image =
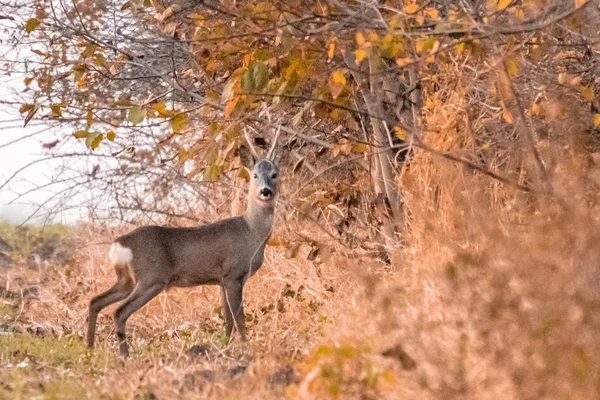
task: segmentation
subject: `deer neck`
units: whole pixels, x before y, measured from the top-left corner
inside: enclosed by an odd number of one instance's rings
[[[266,240],[271,233],[273,227],[275,210],[274,202],[266,204],[259,204],[256,200],[250,199],[248,202],[246,210],[243,216],[252,231],[262,240]]]

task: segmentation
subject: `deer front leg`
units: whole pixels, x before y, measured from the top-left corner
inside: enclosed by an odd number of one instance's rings
[[[224,301],[228,306],[229,315],[233,317],[233,322],[240,335],[242,343],[246,341],[245,316],[244,314],[242,301],[243,285],[243,281],[236,281],[225,286],[224,294],[225,298]],[[226,314],[226,333],[229,333],[228,337],[230,337],[233,326],[229,327],[227,320],[227,311]]]
[[[234,324],[233,320],[233,316],[230,309],[226,290],[226,286],[222,286],[221,288],[222,300],[221,298],[222,308],[222,314],[225,321],[226,335],[228,339],[230,339]]]

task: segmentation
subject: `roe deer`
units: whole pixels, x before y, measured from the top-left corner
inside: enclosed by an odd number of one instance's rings
[[[225,320],[226,334],[229,339],[235,324],[243,342],[246,341],[245,324],[242,300],[243,287],[247,279],[261,267],[264,257],[264,250],[273,228],[276,201],[279,191],[278,168],[273,158],[273,154],[279,131],[265,159],[259,159],[255,150],[249,141],[250,149],[241,145],[239,152],[242,163],[250,172],[251,177],[246,211],[243,215],[196,227],[182,228],[155,226],[144,226],[116,239],[110,248],[109,257],[116,271],[117,283],[107,291],[94,297],[89,305],[88,347],[93,347],[97,317],[101,310],[111,304],[124,300],[115,311],[114,318],[120,352],[123,356],[128,357],[128,348],[125,331],[128,318],[165,289],[171,287],[188,287],[200,285],[220,285],[222,289],[222,309]]]

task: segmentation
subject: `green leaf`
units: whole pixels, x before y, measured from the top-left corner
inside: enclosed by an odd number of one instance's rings
[[[241,87],[244,92],[250,93],[254,92],[261,91],[268,85],[269,79],[269,68],[265,63],[255,61],[250,64],[249,68],[244,71],[241,76]]]
[[[248,69],[243,72],[241,76],[241,87],[244,92],[250,93],[263,90],[267,85],[269,81],[269,69],[267,65],[261,62],[252,62]]]
[[[140,124],[146,118],[147,110],[138,105],[135,105],[129,109],[129,112],[128,119],[134,126]]]
[[[254,85],[255,90],[260,91],[264,89],[267,85],[269,81],[269,69],[267,65],[259,62],[255,62],[257,63],[253,63],[252,74]]]
[[[250,93],[254,92],[254,84],[251,70],[247,69],[242,73],[241,78],[241,86],[242,90],[246,93]]]
[[[25,29],[27,33],[30,33],[38,27],[41,23],[37,18],[32,18],[27,21]]]
[[[187,113],[183,112],[185,113],[180,113],[175,116],[171,121],[171,125],[174,133],[179,133],[189,126],[189,122],[188,118]]]
[[[98,66],[103,66],[105,63],[105,59],[104,55],[100,53],[96,53],[94,56],[94,64]]]

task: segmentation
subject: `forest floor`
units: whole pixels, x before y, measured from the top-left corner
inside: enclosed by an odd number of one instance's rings
[[[162,293],[128,320],[127,331],[131,357],[124,360],[118,354],[111,307],[103,311],[98,320],[95,349],[86,349],[84,337],[89,299],[112,285],[115,277],[106,255],[110,241],[120,233],[108,228],[93,230],[88,226],[59,230],[61,248],[72,252],[33,264],[22,252],[34,250],[7,239],[16,251],[13,266],[0,266],[0,399],[43,399],[177,399],[200,398],[229,399],[306,399],[315,398],[406,399],[475,398],[479,399],[566,398],[595,398],[600,392],[599,366],[596,357],[600,341],[597,275],[600,257],[598,221],[584,212],[573,209],[572,214],[550,218],[541,213],[527,220],[486,223],[469,214],[445,222],[451,229],[433,228],[431,220],[413,224],[411,241],[391,254],[391,264],[334,247],[315,257],[308,242],[290,252],[289,240],[279,233],[267,248],[263,267],[246,285],[244,300],[249,341],[243,346],[236,335],[230,344],[225,338],[218,286],[177,289]]]
[[[305,260],[310,247],[302,246],[294,258],[285,258],[285,248],[278,246],[268,247],[264,267],[247,283],[244,297],[249,344],[243,346],[236,335],[230,344],[225,337],[218,287],[202,287],[187,289],[173,289],[163,293],[130,318],[126,327],[132,356],[124,361],[118,354],[112,316],[115,305],[103,311],[98,321],[96,348],[88,350],[84,342],[88,304],[92,296],[111,286],[115,278],[106,256],[107,245],[88,245],[65,260],[19,263],[3,267],[0,294],[0,398],[52,398],[61,399],[104,398],[125,399],[230,398],[277,398],[325,394],[335,397],[340,394],[365,393],[374,398],[393,393],[398,374],[414,367],[412,358],[402,352],[385,357],[374,343],[354,341],[354,333],[339,335],[334,324],[341,314],[340,304],[350,302],[360,289],[350,271],[356,266],[373,271],[373,276],[389,274],[390,268],[383,263],[369,260],[352,260],[340,255],[332,256],[327,263]],[[361,304],[345,304],[344,308],[361,309]],[[360,330],[361,321],[357,319],[355,329]]]

